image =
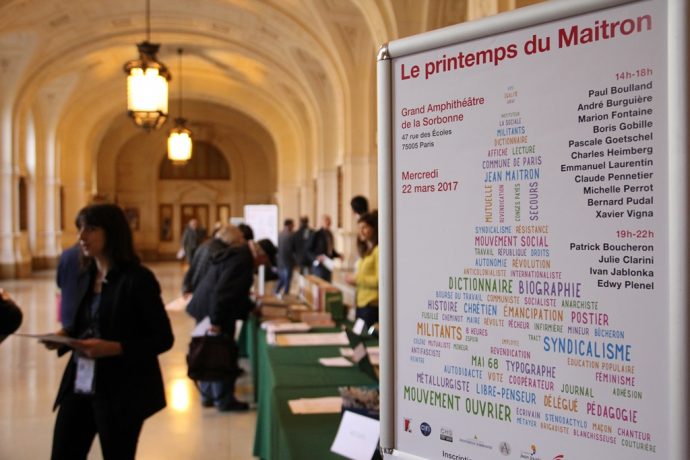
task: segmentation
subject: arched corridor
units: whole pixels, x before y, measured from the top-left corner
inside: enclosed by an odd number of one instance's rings
[[[377,49],[391,40],[529,5],[538,0],[428,0],[415,2],[342,0],[260,1],[124,0],[115,4],[102,1],[65,0],[60,2],[11,0],[0,3],[0,207],[0,278],[26,277],[33,271],[54,266],[61,251],[73,243],[76,233],[71,222],[79,209],[93,199],[117,203],[127,209],[133,223],[137,248],[149,261],[170,258],[179,246],[179,230],[191,215],[209,219],[210,225],[220,217],[241,217],[244,204],[278,204],[280,218],[309,216],[313,225],[322,213],[333,215],[337,242],[347,256],[353,249],[354,221],[349,218],[348,198],[362,194],[377,207],[376,109],[375,66]],[[137,57],[135,45],[150,36],[151,42],[162,44],[157,56],[171,71],[168,121],[160,130],[147,133],[127,118],[125,63]],[[232,174],[222,181],[203,174],[162,180],[157,169],[165,154],[167,133],[183,109],[199,153],[208,145],[222,154]],[[177,49],[184,49],[184,66],[177,66]]]

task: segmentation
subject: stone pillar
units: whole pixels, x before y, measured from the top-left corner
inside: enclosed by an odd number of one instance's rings
[[[322,169],[317,172],[317,195],[315,198],[317,205],[317,214],[314,218],[319,222],[322,215],[327,214],[331,216],[334,223],[337,210],[337,171],[336,167],[331,169]]]
[[[356,217],[352,212],[350,204],[352,197],[359,195],[366,197],[369,202],[370,209],[375,209],[378,203],[377,194],[377,155],[373,153],[368,155],[352,155],[347,157],[343,167],[343,174],[344,178],[342,211],[343,219],[343,226],[340,232],[340,237],[342,241],[342,248],[344,253],[343,264],[345,268],[352,269],[357,259],[356,246],[357,230]]]
[[[0,208],[2,212],[0,219],[0,279],[16,276],[16,271],[14,251],[15,229],[18,225],[17,194],[17,179],[13,167],[10,104],[0,95]]]

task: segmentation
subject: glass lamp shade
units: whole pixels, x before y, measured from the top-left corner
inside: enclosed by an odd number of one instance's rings
[[[128,114],[134,120],[135,124],[149,130],[160,128],[167,120],[168,112],[168,81],[172,78],[165,65],[157,61],[155,55],[160,45],[143,42],[138,45],[141,59],[130,61],[125,65],[124,69],[127,76],[127,94]]]
[[[184,126],[186,121],[186,120],[178,117],[175,121],[177,126],[170,130],[167,143],[168,143],[168,158],[175,164],[184,164],[191,159],[192,153],[192,146],[191,131]]]

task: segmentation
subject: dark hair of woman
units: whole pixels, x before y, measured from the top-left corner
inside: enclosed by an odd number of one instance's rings
[[[358,219],[358,223],[364,223],[373,229],[372,242],[374,246],[378,245],[378,211],[373,211],[364,214]]]
[[[112,204],[94,204],[86,207],[82,209],[77,217],[78,226],[80,229],[87,226],[95,227],[103,229],[105,236],[105,241],[104,252],[106,256],[114,266],[119,266],[133,263],[138,264],[140,261],[134,250],[132,233],[128,222],[122,209],[116,205]],[[87,257],[83,264],[87,265],[91,262]]]
[[[238,227],[242,233],[246,241],[249,241],[254,239],[254,233],[252,229],[249,225],[243,223],[238,225]]]

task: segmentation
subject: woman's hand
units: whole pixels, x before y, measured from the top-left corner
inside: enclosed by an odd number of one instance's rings
[[[122,346],[120,342],[106,340],[95,338],[89,338],[87,339],[76,340],[72,343],[72,347],[82,355],[89,358],[98,358],[121,355],[122,353]]]

